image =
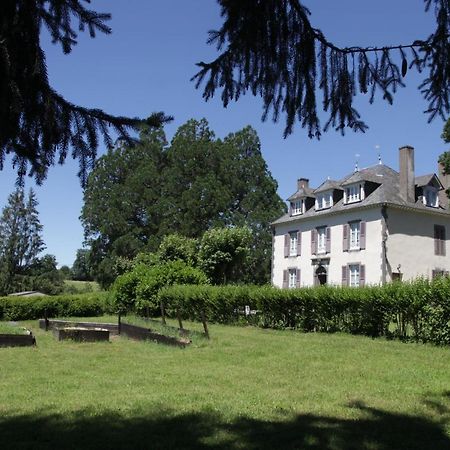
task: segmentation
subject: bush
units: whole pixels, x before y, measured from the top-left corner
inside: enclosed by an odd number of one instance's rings
[[[116,306],[118,312],[125,313],[129,311],[134,311],[140,314],[147,313],[151,315],[158,315],[160,310],[160,302],[157,296],[160,289],[165,286],[177,284],[207,284],[208,280],[205,274],[201,270],[191,267],[182,261],[178,260],[176,261],[170,261],[151,266],[139,265],[135,267],[132,271],[118,277],[113,287],[113,293]]]
[[[58,317],[73,316],[80,317],[97,316],[111,312],[110,302],[108,298],[109,294],[105,292],[99,292],[86,294],[55,296],[31,297],[4,297],[0,298],[0,318],[3,320],[31,320],[46,317]]]
[[[244,320],[257,324],[261,327],[298,329],[307,332],[345,332],[375,337],[382,336],[446,345],[450,345],[450,278],[439,278],[431,282],[424,279],[419,279],[411,283],[395,283],[382,286],[373,286],[358,288],[322,286],[321,287],[284,290],[267,286],[262,287],[248,286],[180,286],[166,287],[159,292],[158,298],[170,308],[179,310],[185,318],[200,319],[202,312],[210,322],[233,323]],[[257,311],[257,319],[251,316],[245,318],[242,313],[247,305],[253,310]]]

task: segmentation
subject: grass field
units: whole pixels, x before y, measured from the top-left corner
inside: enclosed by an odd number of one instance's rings
[[[80,293],[93,292],[97,292],[101,290],[100,286],[97,282],[91,281],[64,280],[64,291],[70,293]]]
[[[450,349],[339,334],[328,335],[210,325],[211,341],[196,338],[191,348],[181,349],[117,338],[108,343],[87,343],[55,342],[51,334],[38,330],[36,322],[22,322],[36,334],[37,348],[0,348],[0,447],[7,449],[146,449],[292,449],[450,449]],[[199,324],[185,324],[189,328],[202,329]]]

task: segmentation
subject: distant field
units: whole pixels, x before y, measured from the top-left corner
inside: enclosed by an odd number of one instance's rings
[[[101,290],[100,286],[97,282],[91,281],[82,281],[68,280],[64,280],[65,291],[70,291],[74,293],[95,292]]]
[[[96,449],[100,448],[129,449],[331,449],[335,450],[360,449],[450,449],[450,349],[340,334],[309,334],[242,327],[210,325],[211,340],[195,339],[194,344],[184,350],[145,342],[135,342],[122,337],[114,338],[110,343],[82,344],[55,341],[51,334],[38,329],[37,322],[22,322],[36,334],[37,348],[0,348],[0,425],[1,447],[7,449]],[[186,328],[201,330],[201,325],[185,323]]]

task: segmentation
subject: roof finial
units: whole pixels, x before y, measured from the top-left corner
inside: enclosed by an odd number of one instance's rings
[[[356,161],[355,162],[355,167],[354,172],[358,172],[359,170],[359,160],[360,154],[356,153],[358,154],[355,154]]]
[[[375,148],[378,152],[378,164],[381,165],[383,164],[382,161],[380,149],[380,145],[376,144],[378,145],[375,145]]]

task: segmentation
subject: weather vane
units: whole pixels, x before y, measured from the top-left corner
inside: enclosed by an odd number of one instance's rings
[[[378,145],[375,145],[375,149],[377,150],[378,154],[378,164],[381,165],[382,165],[382,161],[380,149],[380,145],[376,144]]]
[[[356,160],[355,163],[355,167],[354,171],[357,172],[359,171],[359,160],[360,154],[356,153],[355,156]]]

